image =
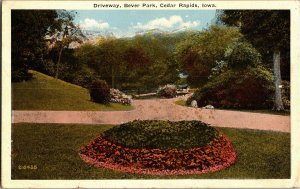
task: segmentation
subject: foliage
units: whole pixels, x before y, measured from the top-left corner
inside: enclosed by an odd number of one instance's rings
[[[132,97],[127,95],[126,94],[122,92],[117,89],[115,89],[111,88],[110,91],[110,98],[111,100],[109,101],[113,102],[120,103],[124,105],[131,105],[132,101]]]
[[[41,65],[40,67],[35,69],[36,70],[46,74],[53,77],[57,76],[59,79],[75,84],[79,85],[83,87],[88,88],[86,84],[89,80],[80,82],[82,78],[83,77],[87,78],[91,75],[91,71],[83,65],[80,64],[78,60],[74,55],[74,49],[68,48],[64,49],[61,53],[60,62],[61,63],[57,64],[57,60],[59,59],[59,52],[61,49],[60,50],[57,46],[50,48],[42,67]]]
[[[112,103],[105,105],[100,104],[96,103],[90,101],[90,96],[88,90],[77,85],[71,84],[66,82],[43,74],[35,71],[30,70],[28,73],[33,74],[33,78],[29,81],[16,83],[12,83],[12,110],[52,110],[93,111],[107,111],[126,110],[130,110],[134,107],[130,106],[125,106],[118,103]]]
[[[223,15],[219,18],[226,24],[232,26],[236,26],[240,27],[241,31],[245,36],[260,52],[268,50],[271,51],[275,49],[284,49],[288,48],[290,41],[290,11],[284,10],[223,10]]]
[[[175,56],[181,67],[181,69],[186,71],[188,75],[187,79],[190,85],[198,87],[204,85],[208,80],[208,78],[211,74],[211,70],[214,66],[216,61],[224,60],[224,53],[228,45],[242,37],[240,33],[237,28],[229,27],[222,27],[212,26],[208,29],[200,32],[196,32],[192,33],[177,45],[175,52]]]
[[[84,65],[93,70],[96,74],[109,83],[111,87],[123,90],[134,90],[138,92],[146,92],[154,90],[159,86],[172,82],[176,82],[178,78],[178,66],[173,56],[174,45],[181,39],[175,35],[170,35],[158,34],[159,35],[148,34],[144,35],[139,35],[132,38],[122,38],[118,39],[113,37],[103,37],[99,38],[96,44],[87,43],[76,49],[75,56],[78,58],[79,64]]]
[[[285,108],[289,110],[290,108],[290,82],[285,80],[283,80],[282,83],[282,89],[283,103]]]
[[[72,75],[74,76],[70,82],[74,83],[75,84],[83,87],[87,89],[89,89],[90,88],[93,81],[100,78],[94,71],[86,66],[82,66],[79,70],[75,71]]]
[[[187,100],[187,104],[190,104],[192,100],[196,100],[200,107],[208,105],[208,104],[218,108],[226,108],[249,109],[255,109],[270,108],[272,105],[272,100],[270,97],[273,91],[272,74],[269,70],[261,66],[256,67],[249,67],[243,70],[229,70],[215,77],[209,82],[201,88],[194,93],[192,97]]]
[[[55,20],[57,17],[56,11],[50,10],[12,10],[12,26],[11,30],[12,38],[12,77],[12,81],[18,81],[27,80],[32,77],[28,72],[29,68],[36,67],[43,63],[43,58],[46,53],[47,49],[45,35],[50,34],[55,26]]]
[[[290,80],[290,10],[224,10],[223,14],[220,18],[226,25],[233,26],[238,26],[248,41],[250,41],[257,50],[261,53],[262,57],[263,63],[269,66],[273,65],[272,64],[273,56],[273,51],[277,49],[280,50],[282,59],[281,60],[281,73],[283,80]]]
[[[168,149],[173,148],[186,149],[194,147],[204,146],[214,139],[218,137],[218,132],[212,127],[211,127],[205,123],[198,121],[182,121],[176,122],[153,120],[136,120],[131,122],[122,124],[107,131],[104,134],[107,139],[117,144],[120,144],[127,147],[136,147],[157,148]]]
[[[207,78],[210,79],[214,77],[217,76],[226,71],[229,69],[228,66],[228,62],[223,60],[219,61],[216,61],[215,65],[214,66],[211,70],[211,75]]]
[[[225,57],[227,60],[229,68],[230,67],[234,69],[244,69],[249,66],[250,66],[254,67],[259,65],[261,62],[261,56],[259,52],[250,44],[246,42],[233,42],[235,43],[229,45],[225,52]]]
[[[241,31],[245,36],[259,51],[263,56],[263,62],[269,66],[272,65],[274,74],[274,84],[275,90],[274,105],[273,109],[278,110],[276,111],[284,110],[282,99],[282,94],[281,89],[277,86],[281,86],[281,73],[280,69],[283,68],[287,69],[283,71],[283,78],[289,79],[290,67],[290,14],[291,14],[289,10],[223,10],[223,16],[220,17],[223,22],[230,26],[234,25],[239,27]],[[279,65],[284,64],[284,67]],[[269,64],[272,62],[274,64]]]
[[[142,90],[150,90],[158,88],[158,86],[164,85],[168,83],[172,83],[178,81],[178,65],[174,58],[173,54],[176,44],[180,39],[176,34],[172,34],[168,35],[164,34],[146,34],[139,36],[135,36],[131,42],[131,44],[135,46],[139,49],[143,49],[148,61],[147,64],[142,65],[136,69],[128,71],[129,75],[126,79],[126,83],[129,83],[128,87],[138,88]]]
[[[98,103],[104,104],[108,104],[110,100],[110,89],[106,82],[103,80],[96,80],[91,84],[90,91],[90,96],[92,101]]]
[[[65,179],[63,180],[94,179],[234,179],[289,179],[291,170],[290,159],[291,156],[290,133],[247,129],[219,128],[225,135],[229,137],[236,150],[238,155],[238,159],[234,165],[218,172],[205,174],[198,174],[179,176],[155,176],[151,175],[123,173],[106,169],[94,167],[84,162],[78,155],[78,151],[80,147],[88,143],[90,140],[106,130],[114,127],[114,125],[64,124],[17,123],[19,124],[12,124],[12,141],[11,160],[12,158],[11,169],[12,179],[25,179],[30,180],[35,179],[50,180]],[[25,162],[30,165],[37,165],[37,170],[21,170],[17,168],[21,165]]]
[[[81,43],[85,36],[84,36],[79,27],[79,26],[75,25],[74,20],[75,16],[75,12],[71,11],[59,10],[58,12],[57,10],[58,17],[57,20],[56,18],[57,26],[53,35],[48,36],[50,44],[49,46],[54,49],[57,53],[55,76],[55,78],[59,78],[59,73],[64,70],[61,69],[61,60],[63,53],[64,49],[70,49],[72,44],[75,45],[74,43]],[[69,63],[73,61],[68,59]],[[67,71],[71,72],[71,69]]]
[[[157,95],[161,97],[170,98],[172,98],[176,96],[176,91],[177,89],[175,85],[172,85],[168,84],[162,87],[159,87],[158,92],[157,90]]]
[[[12,13],[12,80],[17,81],[26,80],[32,77],[28,72],[28,69],[33,69],[57,78],[59,78],[69,82],[76,83],[72,81],[79,80],[76,76],[82,72],[82,66],[73,55],[74,47],[76,46],[75,42],[79,44],[84,37],[79,28],[79,27],[74,24],[74,20],[75,12],[62,10],[53,11],[47,10],[14,10]]]
[[[94,140],[80,149],[80,155],[82,159],[88,163],[98,166],[118,171],[139,174],[162,175],[176,175],[197,174],[201,174],[209,172],[214,172],[228,167],[236,161],[236,153],[230,141],[224,136],[220,136],[219,138],[212,141],[207,145],[200,147],[193,148],[185,150],[169,149],[171,150],[139,148],[127,148],[117,144],[115,144],[107,140],[103,136],[99,136]]]

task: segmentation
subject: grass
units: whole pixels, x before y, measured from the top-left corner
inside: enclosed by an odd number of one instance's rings
[[[282,115],[289,116],[290,114],[290,112],[288,111],[279,111],[281,112],[273,111],[268,109],[258,110],[246,110],[240,109],[242,110],[238,109],[225,109],[215,108],[218,110],[222,110],[235,111],[246,112],[259,113],[263,113],[277,115]],[[175,104],[183,106],[187,106],[185,100],[179,100],[175,101]]]
[[[144,100],[153,99],[159,99],[159,98],[156,94],[154,95],[142,96],[136,97],[135,95],[134,99]]]
[[[84,125],[44,124],[35,124],[19,123],[12,125],[12,137],[13,141],[12,145],[12,179],[162,179],[177,178],[181,179],[185,178],[206,179],[224,178],[251,179],[290,178],[290,134],[277,132],[242,129],[220,128],[231,140],[237,152],[238,158],[236,163],[228,168],[219,172],[200,175],[172,176],[161,176],[139,175],[123,173],[113,171],[101,168],[96,168],[82,161],[78,154],[80,147],[85,145],[99,134],[113,127],[112,125]],[[19,169],[19,166],[36,165],[38,169]]]
[[[127,106],[116,103],[112,103],[108,105],[103,105],[92,102],[90,98],[88,90],[79,86],[71,84],[35,71],[31,71],[33,74],[33,79],[25,82],[12,83],[12,109],[15,110],[74,110],[83,111],[87,110],[94,111],[98,110],[102,111],[119,110],[130,110],[134,108],[131,106]]]
[[[183,106],[186,106],[186,101],[184,100],[178,100],[174,102],[176,103],[175,104]]]

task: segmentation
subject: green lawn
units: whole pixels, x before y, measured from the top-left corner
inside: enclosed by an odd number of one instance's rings
[[[48,124],[34,124],[21,123],[12,125],[12,137],[13,141],[12,145],[12,179],[143,179],[190,178],[237,178],[241,179],[254,178],[262,179],[273,178],[290,178],[290,134],[277,132],[242,129],[220,128],[224,133],[230,137],[237,151],[238,158],[236,163],[227,169],[214,173],[199,175],[173,176],[158,176],[140,175],[121,173],[101,168],[96,168],[82,161],[78,154],[80,147],[85,145],[100,133],[112,127],[111,125],[80,125]],[[37,169],[19,169],[19,166],[30,165],[37,166]]]
[[[90,110],[94,111],[99,110],[130,110],[134,108],[131,106],[126,106],[116,103],[112,103],[108,105],[103,105],[92,102],[90,98],[88,90],[79,86],[68,83],[43,74],[35,71],[31,71],[34,77],[30,81],[16,83],[12,83],[12,109],[15,110],[81,110]]]

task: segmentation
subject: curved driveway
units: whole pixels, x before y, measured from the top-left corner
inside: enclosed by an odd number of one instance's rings
[[[270,114],[245,112],[224,110],[206,109],[188,107],[177,105],[173,102],[179,99],[161,99],[135,100],[133,103],[136,109],[129,111],[13,111],[13,122],[16,123],[24,122],[33,123],[69,123],[92,124],[118,124],[138,119],[143,120],[151,120],[149,119],[178,121],[179,120],[200,120],[208,123],[214,126],[224,127],[243,128],[279,131],[286,132],[290,132],[290,116],[274,115]]]

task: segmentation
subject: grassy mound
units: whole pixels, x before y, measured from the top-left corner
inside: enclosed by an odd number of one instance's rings
[[[106,131],[104,134],[106,138],[114,143],[122,145],[122,146],[139,148],[140,147],[150,148],[171,149],[187,149],[206,145],[214,139],[218,137],[218,131],[205,123],[198,121],[183,121],[175,122],[155,120],[146,120],[142,121],[138,120],[138,121],[129,122],[118,126]]]
[[[112,103],[107,105],[103,105],[95,103],[90,100],[90,96],[88,90],[79,86],[65,82],[35,71],[30,71],[33,75],[33,79],[25,82],[12,83],[12,109],[15,110],[83,110],[81,111],[88,110],[128,110],[132,109],[132,106],[126,106],[116,103]]]

